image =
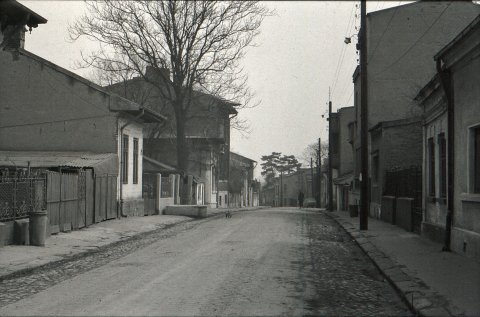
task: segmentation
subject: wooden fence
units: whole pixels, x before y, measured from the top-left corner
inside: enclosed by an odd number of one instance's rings
[[[117,217],[117,177],[113,175],[98,176],[94,176],[92,170],[81,170],[77,172],[62,172],[47,171],[47,209],[50,226],[50,233],[63,232],[82,228],[101,221]]]

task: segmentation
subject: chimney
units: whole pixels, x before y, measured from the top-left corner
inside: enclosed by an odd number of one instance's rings
[[[166,79],[170,79],[170,73],[168,69],[166,68],[156,68],[152,66],[147,66],[145,75],[150,81],[158,83],[163,84]]]
[[[25,34],[26,28],[22,25],[8,25],[3,32],[3,37],[2,42],[5,41],[4,46],[5,49],[8,50],[16,49],[20,48],[24,49],[25,38]]]

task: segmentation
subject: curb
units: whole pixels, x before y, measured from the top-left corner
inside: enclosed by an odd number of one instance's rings
[[[141,232],[125,238],[120,238],[120,240],[91,249],[78,252],[78,253],[67,255],[60,259],[49,261],[49,262],[21,269],[0,276],[0,282],[10,279],[29,274],[35,271],[49,268],[49,267],[58,265],[72,261],[103,251],[108,248],[129,241],[140,238],[147,235],[156,233],[161,230],[169,229],[177,225],[188,222],[210,218],[223,215],[226,209],[219,212],[213,213],[204,218],[190,218],[171,224],[162,225],[152,230]],[[230,209],[232,212],[256,210],[265,208],[267,207],[260,207],[244,208]]]
[[[435,316],[464,316],[464,311],[448,303],[448,300],[441,295],[430,289],[421,279],[412,276],[407,272],[408,268],[399,264],[381,251],[368,239],[370,238],[358,230],[347,220],[342,219],[338,216],[326,212],[324,213],[334,220],[344,230],[345,230],[352,239],[369,258],[385,278],[393,287],[415,316],[422,316],[426,317]]]
[[[24,268],[4,275],[0,276],[0,282],[10,279],[29,274],[35,271],[45,269],[54,266],[72,261],[97,253],[101,252],[110,247],[129,241],[137,239],[150,234],[153,234],[161,230],[169,229],[177,225],[195,220],[193,219],[187,219],[171,224],[167,224],[152,230],[141,232],[113,242],[92,249],[81,251],[77,253],[69,255],[65,255],[63,258],[38,265],[33,266]]]

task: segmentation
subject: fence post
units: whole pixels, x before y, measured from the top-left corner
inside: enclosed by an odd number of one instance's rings
[[[16,176],[13,180],[13,212],[14,220],[18,219],[17,218],[17,202],[16,204],[17,181]]]

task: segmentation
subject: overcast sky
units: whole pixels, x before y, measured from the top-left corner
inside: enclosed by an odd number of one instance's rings
[[[263,3],[276,11],[276,15],[265,19],[261,28],[261,34],[255,39],[258,46],[249,48],[243,63],[249,78],[249,84],[261,102],[259,107],[241,110],[239,116],[249,121],[252,131],[246,138],[236,131],[232,131],[231,150],[255,160],[260,164],[260,157],[274,151],[289,155],[300,157],[307,145],[317,141],[319,137],[326,141],[328,133],[326,119],[321,116],[328,114],[329,86],[334,110],[353,105],[353,92],[352,75],[357,63],[357,56],[355,48],[356,37],[352,38],[352,43],[346,45],[343,39],[357,33],[355,26],[360,27],[360,1],[272,1]],[[81,50],[88,51],[89,42],[85,40],[69,43],[67,25],[73,21],[84,12],[84,1],[62,1],[20,0],[20,2],[47,19],[48,23],[39,27],[26,36],[26,49],[48,60],[83,76],[88,76],[87,70],[75,69],[75,62],[81,59],[80,54]],[[377,2],[367,1],[367,13],[407,3],[402,1]],[[259,165],[256,171],[257,177],[261,174]]]

